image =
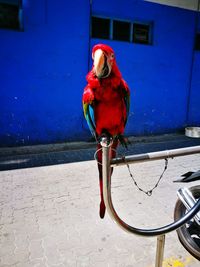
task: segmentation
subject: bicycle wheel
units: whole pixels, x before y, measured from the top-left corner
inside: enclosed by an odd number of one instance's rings
[[[181,243],[186,250],[197,259],[200,261],[200,227],[196,222],[193,218],[177,230],[178,237]],[[174,219],[177,220],[181,218],[187,211],[180,199],[178,199],[175,205],[174,214]],[[200,185],[189,188],[189,189],[192,193],[195,199],[196,199],[200,198]]]

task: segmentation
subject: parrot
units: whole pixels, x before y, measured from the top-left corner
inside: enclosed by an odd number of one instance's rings
[[[92,50],[92,55],[93,63],[92,68],[86,76],[87,85],[85,87],[83,91],[82,101],[84,116],[87,122],[89,128],[92,134],[95,138],[97,142],[97,160],[99,175],[100,201],[99,215],[103,220],[106,208],[103,197],[102,163],[102,153],[100,141],[103,136],[107,137],[108,139],[112,141],[110,156],[113,159],[116,155],[116,150],[119,143],[120,143],[127,148],[128,141],[124,136],[125,125],[126,125],[129,113],[130,103],[130,91],[127,83],[122,77],[121,73],[117,65],[114,50],[109,46],[105,44],[96,44]],[[113,171],[111,167],[111,176]]]

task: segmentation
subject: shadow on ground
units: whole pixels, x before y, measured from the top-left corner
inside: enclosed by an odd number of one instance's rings
[[[87,149],[85,144],[83,149],[82,147],[75,149],[68,149],[64,151],[56,151],[47,152],[43,150],[37,153],[31,153],[30,148],[27,154],[25,150],[23,155],[15,153],[15,155],[5,155],[5,156],[1,154],[0,159],[0,171],[16,169],[44,166],[60,164],[65,164],[75,162],[93,160],[96,149],[89,144]],[[134,138],[131,138],[131,143],[129,146],[128,150],[119,147],[118,151],[119,155],[131,155],[150,152],[179,148],[200,145],[200,139],[193,139],[180,135],[182,136],[170,136],[159,138],[150,139],[145,140],[145,139],[138,141],[139,140],[134,141]]]

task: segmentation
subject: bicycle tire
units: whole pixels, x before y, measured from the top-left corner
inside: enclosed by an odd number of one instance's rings
[[[184,248],[194,257],[200,261],[200,226],[192,220],[185,224],[181,227],[176,230],[179,239]],[[174,212],[174,219],[177,220],[181,218],[186,212],[187,211],[185,206],[183,204],[180,199],[178,199],[175,205]],[[192,193],[195,199],[196,199],[200,198],[200,185],[199,185],[189,188],[189,189]],[[190,234],[189,229],[189,227],[196,227],[197,230],[198,238],[196,238],[192,237],[192,234]],[[190,223],[190,226],[187,225]]]

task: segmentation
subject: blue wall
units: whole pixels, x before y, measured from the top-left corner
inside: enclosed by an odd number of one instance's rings
[[[194,51],[193,60],[192,72],[191,83],[191,88],[189,97],[188,116],[188,124],[192,126],[200,126],[200,51]],[[200,34],[200,14],[196,14],[196,28],[198,33]]]
[[[24,31],[20,32],[9,30],[0,30],[0,89],[0,146],[9,146],[83,140],[88,140],[91,136],[83,117],[81,102],[83,88],[86,83],[85,79],[88,69],[91,47],[98,42],[103,42],[111,45],[116,52],[117,62],[124,77],[131,89],[131,112],[126,131],[126,135],[140,135],[172,132],[182,129],[189,123],[200,124],[200,117],[197,100],[200,96],[200,85],[198,80],[199,66],[199,53],[195,52],[193,64],[193,49],[196,26],[196,16],[195,12],[141,1],[121,0],[114,1],[94,0],[91,7],[89,0],[59,1],[47,0],[37,0],[33,1],[25,0],[24,5]],[[154,21],[153,45],[151,46],[112,41],[90,39],[89,32],[90,14],[134,21]]]
[[[155,4],[147,3],[140,1],[126,1],[126,6],[123,1],[117,1],[118,5],[116,5],[114,0],[106,4],[106,1],[94,1],[93,8],[93,13],[97,15],[103,14],[105,16],[117,18],[123,18],[132,21],[154,21],[153,40],[153,45],[151,46],[118,42],[108,42],[117,52],[117,57],[120,68],[132,91],[132,97],[131,116],[128,121],[127,134],[141,135],[152,134],[175,131],[183,128],[187,121],[187,104],[190,87],[190,75],[194,41],[195,19],[195,13],[181,9]],[[92,44],[100,41],[98,40],[92,40]]]
[[[75,140],[80,139],[83,132],[82,126],[83,118],[82,114],[81,97],[82,91],[85,84],[85,76],[88,70],[89,23],[89,1],[82,1],[78,0],[70,1],[37,0],[31,1],[26,0],[24,4],[24,32],[20,32],[9,30],[0,30],[0,43],[1,47],[0,52],[0,102],[0,145],[18,145],[57,142]]]

